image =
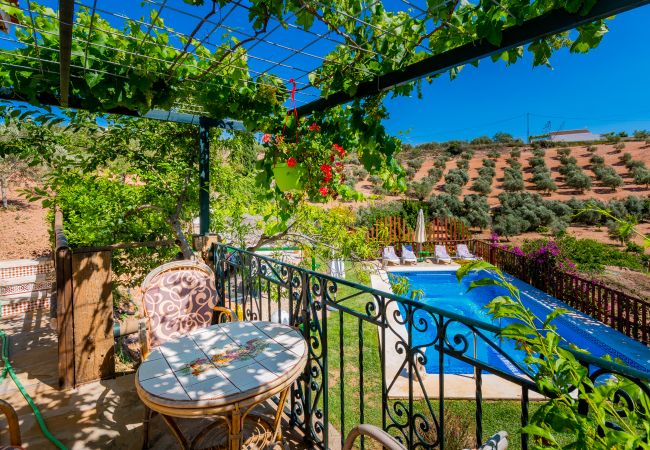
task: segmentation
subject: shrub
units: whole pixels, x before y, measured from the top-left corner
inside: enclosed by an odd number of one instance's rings
[[[627,168],[627,164],[632,161],[632,156],[629,152],[625,152],[623,155],[619,156],[619,161],[622,162]]]
[[[616,153],[620,153],[621,151],[625,149],[625,143],[621,142],[618,143],[614,145],[614,150],[615,148]]]
[[[567,175],[566,184],[571,187],[581,192],[591,189],[591,178],[579,169],[572,172]]]
[[[448,158],[444,156],[440,156],[434,160],[434,166],[436,167],[444,170],[446,167],[446,163],[448,159]]]
[[[507,237],[518,235],[525,231],[527,224],[524,220],[512,213],[500,215],[493,219],[493,223],[492,230],[499,235]]]
[[[519,158],[521,155],[521,149],[517,147],[514,147],[510,152],[510,156],[513,158]]]
[[[488,195],[491,191],[491,179],[484,178],[479,176],[472,185],[470,189],[473,191],[483,195]]]
[[[481,136],[471,140],[470,143],[473,145],[484,145],[491,144],[494,142],[493,141],[490,137],[486,136]]]
[[[534,175],[532,180],[535,185],[536,189],[546,193],[549,193],[557,190],[557,186],[552,179],[548,171],[542,171],[535,174]]]
[[[418,200],[422,201],[429,197],[429,195],[434,186],[436,181],[428,177],[426,177],[418,182],[411,182],[407,191],[407,196],[414,198]]]
[[[543,158],[545,155],[545,149],[541,148],[534,148],[532,152],[533,156],[535,157],[539,157]]]
[[[496,164],[494,160],[492,159],[483,159],[482,162],[483,167],[492,167],[492,168],[496,167]]]
[[[468,161],[472,159],[474,155],[474,151],[472,150],[468,150],[461,154],[461,158]]]
[[[591,271],[602,271],[604,266],[608,265],[620,267],[625,267],[636,270],[642,269],[642,265],[639,257],[632,254],[623,252],[611,245],[601,243],[591,239],[580,239],[570,236],[566,236],[558,241],[558,245],[564,253],[570,256],[580,270]]]
[[[460,169],[468,169],[469,167],[469,161],[464,159],[462,159],[457,161],[457,167]]]
[[[464,186],[469,180],[469,176],[466,170],[460,168],[456,168],[449,171],[445,177],[445,183],[455,183],[461,185],[459,186]]]
[[[420,157],[416,158],[410,159],[406,161],[408,167],[415,169],[416,171],[420,169],[423,163],[424,159]]]
[[[565,157],[567,157],[571,155],[571,149],[567,147],[565,147],[557,150],[557,154],[560,158]]]
[[[429,200],[429,213],[431,217],[460,217],[462,213],[462,204],[456,196],[446,194],[442,194],[437,196],[432,196]]]
[[[650,170],[644,167],[636,167],[632,173],[633,177],[636,184],[645,185],[647,189],[650,186]]]
[[[413,179],[414,175],[415,175],[416,171],[417,170],[412,167],[407,167],[405,171],[408,179]]]
[[[490,209],[486,197],[479,195],[473,195],[471,194],[464,197],[463,202],[463,207],[462,216],[466,219],[470,226],[479,228],[482,230],[488,227],[490,222]]]
[[[467,149],[467,142],[455,140],[456,141],[451,141],[447,142],[447,146],[445,150],[448,154],[453,156],[457,156],[468,150]]]
[[[375,175],[371,175],[368,179],[369,182],[374,185],[382,185],[383,183],[383,179],[382,181],[381,177]]]
[[[496,150],[492,150],[487,153],[487,156],[492,159],[498,159],[501,155],[502,154],[498,151]]]
[[[483,178],[487,178],[491,180],[496,174],[495,168],[486,166],[485,167],[481,167],[478,171],[479,176]]]
[[[353,171],[354,176],[360,179],[364,179],[367,177],[368,173],[366,169],[362,167],[358,167],[360,168],[355,168]]]
[[[504,132],[497,132],[494,136],[493,140],[496,142],[505,144],[513,142],[514,140],[513,136],[511,134]]]
[[[529,165],[534,168],[537,167],[543,167],[546,165],[545,160],[543,157],[538,156],[534,156],[528,159],[528,161]]]
[[[604,164],[604,159],[602,156],[596,155],[592,155],[590,158],[590,164],[595,165],[600,165]]]
[[[646,166],[644,162],[640,160],[632,160],[625,164],[625,165],[628,170],[633,171],[638,168],[646,168]]]
[[[516,170],[520,170],[522,167],[521,163],[517,160],[519,159],[512,158],[508,158],[506,161],[507,164],[512,168]]]
[[[459,196],[462,191],[462,186],[458,184],[454,183],[446,183],[443,187],[444,191],[448,194],[454,196]]]
[[[645,139],[649,137],[650,137],[650,132],[647,130],[634,130],[633,134],[634,138],[639,139]]]
[[[575,157],[567,156],[562,156],[560,159],[560,161],[562,165],[576,165],[577,163],[577,161]]]
[[[523,191],[525,186],[524,185],[524,181],[521,172],[507,167],[504,171],[503,189],[508,192]]]
[[[591,153],[593,153],[597,151],[597,147],[593,145],[591,145],[587,147],[587,151]]]
[[[434,181],[434,183],[439,181],[442,176],[442,172],[443,173],[441,169],[436,167],[433,167],[429,169],[428,173],[428,177]]]

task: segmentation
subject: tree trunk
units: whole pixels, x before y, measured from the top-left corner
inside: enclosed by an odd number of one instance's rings
[[[4,178],[0,179],[0,188],[2,199],[2,203],[4,209],[8,208],[7,192],[7,184],[6,180]]]
[[[178,241],[178,244],[183,254],[184,258],[188,260],[192,258],[194,254],[191,247],[188,242],[184,233],[182,229],[180,221],[176,218],[172,218],[170,222]]]

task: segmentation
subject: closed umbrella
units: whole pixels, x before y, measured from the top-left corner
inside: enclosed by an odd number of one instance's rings
[[[422,245],[426,240],[425,224],[424,219],[424,214],[421,208],[418,213],[417,223],[416,226],[414,240],[418,245],[418,255],[422,250]]]

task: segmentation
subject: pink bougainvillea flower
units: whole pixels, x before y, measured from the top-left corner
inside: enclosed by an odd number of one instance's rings
[[[289,157],[287,161],[287,166],[291,168],[295,167],[297,164],[297,160],[293,157]]]
[[[270,142],[271,138],[271,135],[269,134],[264,134],[262,138],[262,142],[265,143],[266,143]]]
[[[329,192],[327,187],[321,187],[319,190],[320,194],[325,197],[327,196]]]
[[[342,146],[341,146],[338,144],[333,144],[332,149],[337,152],[342,159],[345,155],[345,151]]]
[[[320,131],[320,126],[315,123],[313,123],[309,126],[309,130],[312,131]]]

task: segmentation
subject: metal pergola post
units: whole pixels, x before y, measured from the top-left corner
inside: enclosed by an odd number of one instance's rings
[[[211,126],[206,118],[200,116],[199,123],[199,184],[200,224],[200,235],[205,236],[209,234],[210,224],[210,191],[209,186],[210,164],[210,148],[209,135]]]

